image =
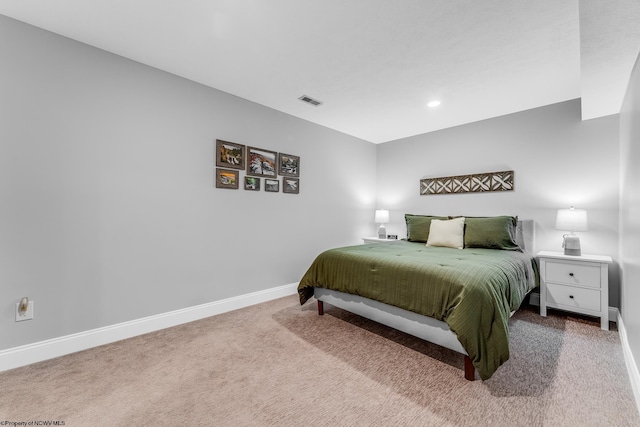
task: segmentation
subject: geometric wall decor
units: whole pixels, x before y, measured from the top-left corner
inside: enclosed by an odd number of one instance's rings
[[[445,194],[449,194],[479,192],[514,191],[514,171],[502,171],[496,172],[436,178],[428,178],[420,180],[420,195]]]

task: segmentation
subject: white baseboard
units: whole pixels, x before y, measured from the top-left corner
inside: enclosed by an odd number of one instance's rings
[[[612,321],[618,323],[619,313],[619,312],[618,308],[614,307],[609,307],[609,321]]]
[[[279,298],[296,294],[298,282],[278,287],[174,311],[96,329],[60,337],[22,346],[0,351],[0,372],[106,344],[212,316]]]
[[[609,307],[609,320],[615,322],[617,322],[618,318],[618,308],[614,307]],[[529,303],[532,305],[539,306],[540,304],[540,297],[539,293],[535,292],[537,293],[531,293],[530,296]]]
[[[633,392],[638,410],[640,413],[640,375],[639,370],[628,343],[626,329],[622,317],[618,316],[618,320],[617,324],[622,346],[625,362],[627,369]]]

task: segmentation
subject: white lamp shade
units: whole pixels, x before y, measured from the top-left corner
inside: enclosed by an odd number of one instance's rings
[[[387,210],[381,209],[375,211],[375,217],[374,222],[377,223],[388,223],[389,221],[389,211]]]
[[[587,214],[586,210],[571,208],[569,209],[559,209],[557,213],[555,228],[559,230],[569,231],[573,232],[578,231],[587,231],[588,227]]]

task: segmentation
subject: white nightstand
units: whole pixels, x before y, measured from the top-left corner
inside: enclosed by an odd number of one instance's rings
[[[602,330],[609,330],[608,303],[608,265],[613,262],[610,256],[594,255],[570,256],[559,252],[542,251],[537,254],[540,264],[540,316],[547,316],[547,307],[600,317]]]
[[[383,239],[376,237],[365,237],[361,239],[363,240],[365,244],[388,243],[397,243],[401,240],[395,239]]]

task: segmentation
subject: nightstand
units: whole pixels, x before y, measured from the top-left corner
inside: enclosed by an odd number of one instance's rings
[[[365,244],[388,243],[396,243],[400,241],[401,240],[395,239],[384,239],[376,237],[365,237],[361,239],[363,240]]]
[[[540,316],[547,316],[547,307],[593,316],[601,317],[601,329],[609,330],[608,301],[608,265],[613,262],[610,256],[590,255],[572,256],[559,252],[542,251],[537,254],[540,264]]]

